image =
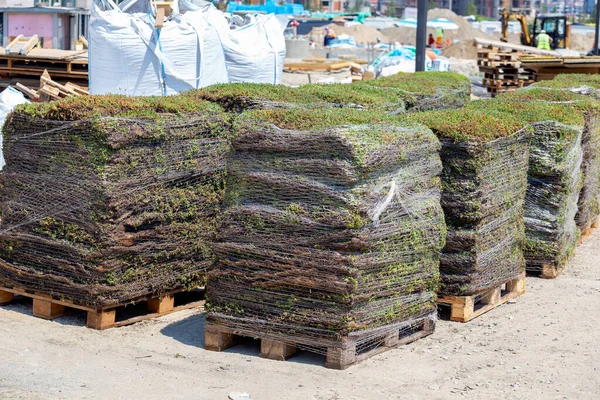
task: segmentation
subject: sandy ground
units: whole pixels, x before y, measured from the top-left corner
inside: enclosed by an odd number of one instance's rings
[[[410,345],[384,353],[344,371],[325,370],[322,357],[304,353],[286,362],[259,359],[257,344],[241,345],[220,353],[203,351],[204,315],[198,310],[189,310],[131,326],[101,332],[85,329],[83,315],[48,321],[33,318],[25,301],[0,309],[0,398],[35,399],[226,399],[231,391],[248,392],[254,400],[278,399],[447,399],[460,398],[483,399],[597,399],[600,391],[600,229],[581,247],[561,277],[555,280],[527,279],[527,294],[466,324],[439,321],[435,334]]]

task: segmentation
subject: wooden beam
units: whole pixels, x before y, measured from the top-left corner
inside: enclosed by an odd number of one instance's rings
[[[24,36],[22,35],[23,34],[19,35],[12,41],[6,46],[5,51],[6,55],[10,55],[11,51],[11,46],[12,46],[19,42]]]
[[[15,88],[20,91],[24,94],[31,99],[35,101],[38,100],[39,97],[35,91],[18,82],[17,84],[16,82]]]
[[[165,9],[161,7],[157,9],[157,11],[155,23],[155,28],[162,28],[164,23],[165,15]]]
[[[38,35],[36,34],[29,38],[27,42],[23,44],[19,52],[19,54],[23,55],[27,55],[34,47],[38,45],[39,41]]]
[[[87,50],[88,47],[88,42],[86,38],[82,35],[80,35],[78,39],[83,45]]]

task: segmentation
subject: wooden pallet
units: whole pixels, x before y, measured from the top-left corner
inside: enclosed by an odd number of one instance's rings
[[[519,68],[520,66],[520,61],[507,61],[509,60],[496,61],[484,59],[478,59],[477,64],[478,62],[478,66],[488,67],[495,68]]]
[[[482,83],[485,87],[496,88],[512,87],[519,88],[523,86],[524,81],[520,80],[509,80],[497,79],[493,79],[483,78]]]
[[[345,369],[359,362],[391,349],[414,342],[433,333],[435,325],[434,319],[425,318],[412,329],[402,328],[378,338],[380,345],[363,352],[358,351],[356,343],[349,339],[341,342],[345,347],[329,347],[325,349],[326,353],[325,367],[333,369]],[[221,352],[251,337],[242,333],[212,322],[207,322],[205,328],[205,350]],[[286,342],[263,338],[258,335],[260,341],[260,357],[274,360],[283,361],[293,356],[302,345],[297,345]]]
[[[204,306],[205,302],[203,298],[204,292],[202,288],[191,292],[180,290],[170,292],[161,297],[137,299],[135,303],[121,304],[103,308],[93,308],[76,304],[39,293],[33,293],[21,288],[12,288],[0,287],[0,306],[7,305],[14,301],[16,296],[23,296],[33,299],[32,306],[32,314],[37,317],[50,320],[81,311],[87,312],[86,328],[101,330],[129,325],[149,319],[158,317],[182,310]],[[118,318],[117,314],[128,314],[136,314],[125,318]],[[184,303],[179,305],[175,303]]]
[[[465,296],[445,296],[438,298],[438,305],[451,306],[451,312],[450,321],[467,322],[525,293],[525,272],[521,277],[507,282],[477,295]]]
[[[590,225],[590,226],[585,229],[582,230],[580,237],[578,241],[578,245],[580,245],[584,243],[591,236],[592,232],[593,229],[597,229],[600,224],[600,217],[599,215]]]

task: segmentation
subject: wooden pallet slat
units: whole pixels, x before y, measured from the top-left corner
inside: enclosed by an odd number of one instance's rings
[[[503,284],[477,295],[465,296],[443,296],[438,299],[438,304],[446,306],[450,306],[450,321],[467,322],[525,293],[525,274],[523,273],[519,278],[505,282]]]

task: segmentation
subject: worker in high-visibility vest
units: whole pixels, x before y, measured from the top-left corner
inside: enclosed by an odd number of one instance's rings
[[[551,45],[552,39],[548,34],[547,35],[545,30],[542,30],[538,36],[537,37],[537,48],[540,49],[547,50],[551,50]]]

